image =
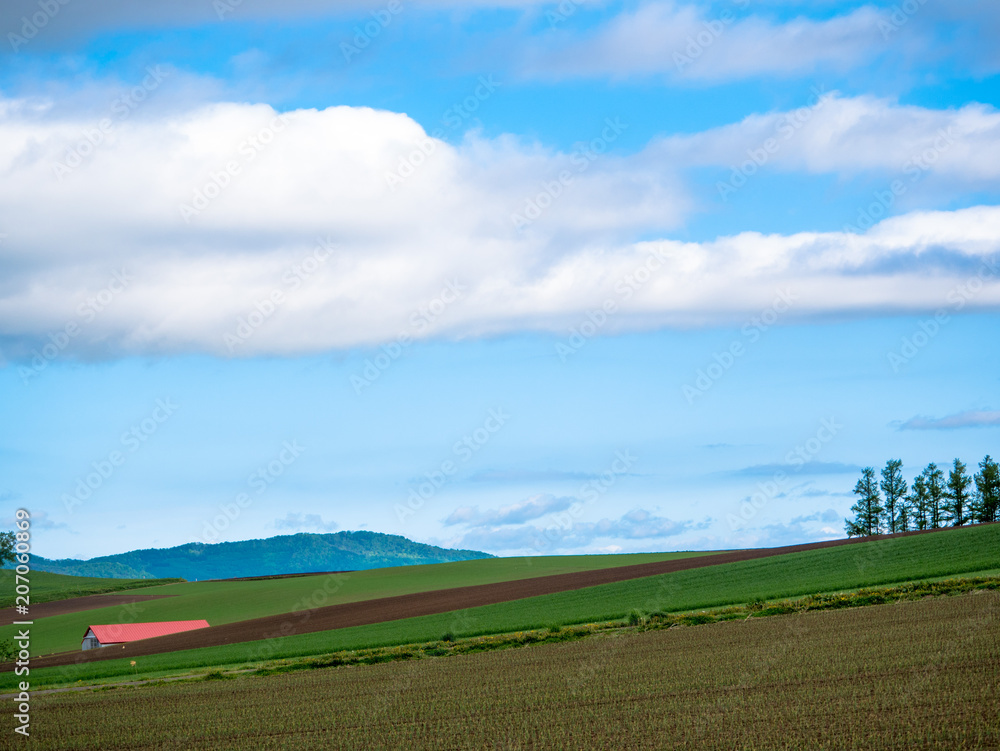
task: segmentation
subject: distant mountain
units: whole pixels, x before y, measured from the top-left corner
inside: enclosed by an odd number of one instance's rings
[[[261,576],[326,571],[356,570],[490,558],[495,557],[479,551],[447,549],[414,542],[402,536],[363,531],[349,532],[345,531],[329,534],[298,534],[246,541],[209,544],[191,543],[171,548],[140,550],[85,560],[66,559],[52,560],[32,555],[32,569],[78,576],[118,578],[181,578],[197,580]]]

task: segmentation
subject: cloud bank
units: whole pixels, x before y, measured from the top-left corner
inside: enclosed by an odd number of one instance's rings
[[[972,278],[981,280],[964,309],[995,308],[999,303],[1000,207],[980,206],[951,211],[918,211],[882,220],[863,232],[743,233],[703,242],[637,240],[677,230],[697,207],[685,183],[684,169],[733,162],[779,126],[780,112],[695,135],[663,139],[632,156],[614,153],[614,141],[627,125],[609,117],[590,141],[565,154],[507,136],[488,140],[471,133],[459,146],[437,141],[405,114],[346,106],[278,113],[266,105],[221,103],[182,111],[114,113],[99,121],[55,112],[45,101],[0,99],[0,235],[0,347],[10,361],[66,353],[88,357],[199,351],[223,356],[288,355],[437,337],[470,337],[539,330],[567,335],[588,321],[602,333],[657,327],[742,323],[783,295],[795,300],[784,320],[818,315],[935,310]],[[931,150],[942,129],[951,129],[955,141],[926,167],[927,181],[940,175],[977,185],[1000,172],[1000,113],[979,106],[944,112],[897,106],[881,100],[832,96],[762,168],[895,175],[901,156]]]
[[[739,18],[733,8],[724,8],[717,13],[707,12],[697,5],[668,2],[646,2],[635,10],[622,12],[592,32],[554,33],[542,38],[534,49],[526,52],[525,72],[534,77],[549,78],[662,74],[674,78],[705,80],[735,80],[761,75],[799,76],[819,68],[848,69],[865,62],[881,52],[885,45],[884,25],[890,22],[890,12],[866,6],[829,19],[817,20],[801,17],[780,24],[758,17]]]
[[[992,410],[976,410],[972,411],[966,411],[939,418],[933,418],[921,416],[914,417],[906,421],[899,426],[899,430],[952,430],[966,428],[1000,427],[1000,411]]]

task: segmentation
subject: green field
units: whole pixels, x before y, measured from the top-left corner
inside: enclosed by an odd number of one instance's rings
[[[180,580],[160,579],[156,580],[144,579],[112,579],[70,576],[32,570],[28,576],[30,583],[30,598],[32,603],[42,603],[95,594],[102,594],[136,589]],[[0,572],[0,609],[14,606],[15,571],[3,568]]]
[[[735,621],[659,631],[625,633],[521,649],[263,677],[244,677],[36,696],[33,701],[33,745],[43,749],[324,749],[560,748],[789,749],[980,749],[1000,746],[996,698],[1000,685],[999,594],[989,592],[857,609]]]
[[[624,618],[633,610],[675,612],[779,598],[995,570],[1000,567],[1000,524],[951,530],[938,533],[824,549],[691,570],[448,613],[272,640],[143,657],[140,661],[144,675],[215,665],[250,663],[272,658],[293,657],[342,650],[439,640],[444,633],[465,636]],[[47,684],[99,679],[131,673],[127,660],[110,660],[86,665],[31,671],[35,682]],[[9,675],[0,676],[0,689],[12,685]]]
[[[89,625],[103,623],[205,619],[216,625],[321,606],[434,590],[676,559],[709,553],[680,552],[624,555],[560,556],[474,560],[450,563],[376,569],[326,576],[231,582],[187,582],[146,588],[133,593],[145,595],[170,595],[169,599],[143,602],[124,608],[118,606],[38,619],[32,639],[32,654],[39,655],[78,649],[82,635]],[[38,573],[32,576],[32,597],[34,601],[34,576],[47,580],[52,577],[70,581],[77,578]],[[14,632],[12,627],[0,628],[0,639],[7,638]],[[113,584],[119,580],[96,579],[83,581]]]

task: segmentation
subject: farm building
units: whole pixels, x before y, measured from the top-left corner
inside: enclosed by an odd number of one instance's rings
[[[209,627],[209,623],[205,620],[162,622],[126,624],[93,625],[89,626],[83,638],[81,649],[85,650],[113,645],[120,645],[135,641]]]

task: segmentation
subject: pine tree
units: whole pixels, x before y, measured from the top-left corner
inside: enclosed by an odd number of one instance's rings
[[[923,472],[923,476],[927,494],[928,504],[929,528],[937,529],[944,525],[944,476],[942,470],[934,463],[930,463]]]
[[[914,479],[912,490],[908,500],[911,511],[913,528],[917,530],[924,530],[929,528],[930,518],[930,504],[926,484],[922,473]]]
[[[975,476],[976,493],[973,512],[976,522],[985,523],[1000,521],[1000,466],[988,454],[979,465],[980,470]]]
[[[902,461],[898,459],[888,461],[881,473],[882,480],[880,485],[885,497],[884,509],[887,530],[891,534],[901,530],[897,529],[897,519],[900,505],[904,502],[908,488],[901,471]]]
[[[970,501],[969,488],[972,482],[966,472],[966,465],[956,458],[949,473],[945,495],[946,502],[943,511],[943,517],[950,521],[952,526],[963,526],[969,519],[969,507]]]
[[[854,493],[859,496],[858,501],[852,506],[851,510],[855,515],[853,520],[847,519],[845,525],[848,537],[863,536],[872,536],[881,532],[883,510],[879,493],[879,487],[873,467],[865,467],[861,476],[854,489]]]
[[[906,532],[911,530],[911,510],[908,495],[899,501],[898,508],[898,513],[896,527],[896,532]]]

